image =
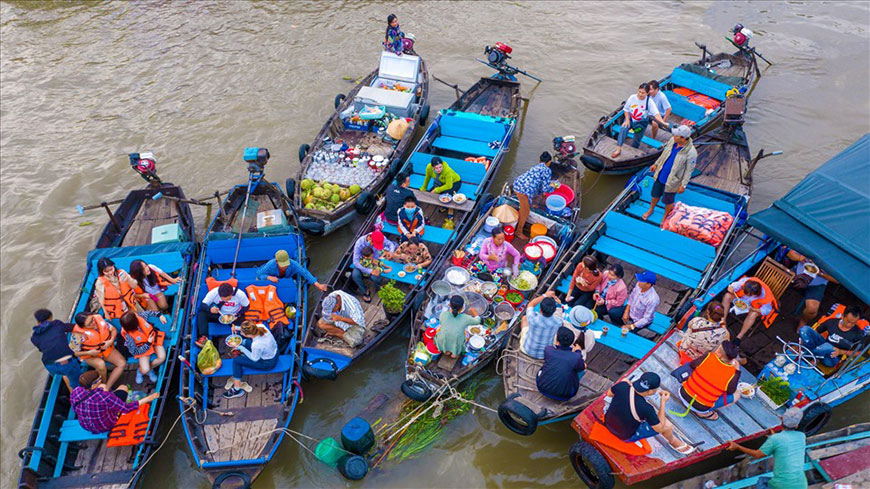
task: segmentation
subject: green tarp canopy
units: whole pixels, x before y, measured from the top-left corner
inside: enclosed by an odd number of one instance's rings
[[[751,216],[749,224],[812,259],[815,263],[845,286],[866,304],[870,304],[870,134],[866,134],[857,141],[807,176],[783,197],[775,201],[771,207]]]

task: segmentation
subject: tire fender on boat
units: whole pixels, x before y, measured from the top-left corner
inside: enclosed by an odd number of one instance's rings
[[[498,417],[506,427],[515,433],[525,436],[529,436],[535,433],[538,423],[538,414],[534,413],[530,408],[516,399],[520,395],[516,392],[504,400],[498,407]]]
[[[581,155],[580,160],[587,168],[593,171],[598,172],[603,171],[604,167],[603,163],[597,158],[592,156],[586,155]]]
[[[610,465],[601,453],[590,443],[583,441],[578,441],[572,445],[569,451],[569,458],[574,469],[578,475],[590,489],[612,489],[614,486],[614,479]]]
[[[427,122],[430,111],[430,105],[428,104],[424,104],[420,112],[419,125],[424,126]]]
[[[334,108],[338,108],[346,97],[346,95],[341,93],[339,93],[335,96],[334,101]]]
[[[313,360],[305,362],[302,367],[304,374],[311,378],[331,380],[336,380],[338,373],[338,368],[334,361],[331,359],[323,357],[319,357]],[[326,369],[318,365],[324,364],[328,367]]]
[[[391,179],[395,178],[396,174],[397,175],[401,168],[401,159],[399,158],[394,158],[391,162],[390,166],[389,175]]]
[[[289,198],[291,202],[294,200],[296,185],[295,179],[291,177],[285,181],[285,189],[287,197]]]
[[[376,198],[371,192],[365,191],[360,194],[356,201],[354,205],[357,213],[364,216],[370,213],[374,208],[376,204]]]
[[[310,149],[310,145],[308,144],[303,144],[299,146],[298,155],[298,159],[301,164],[308,153]]]
[[[227,471],[229,472],[224,472],[218,475],[214,481],[211,489],[221,489],[222,485],[227,479],[236,478],[240,479],[242,484],[240,487],[247,489],[251,488],[251,481],[250,477],[247,473],[238,471]]]
[[[420,402],[426,402],[432,395],[432,390],[425,382],[415,379],[406,379],[401,385],[401,390],[403,394],[412,400]]]
[[[318,219],[302,219],[299,223],[299,228],[305,232],[313,235],[318,236],[324,234],[325,230],[325,226],[324,222]]]
[[[817,402],[809,406],[804,410],[802,418],[798,426],[798,430],[804,432],[807,436],[811,436],[819,432],[831,418],[831,406],[823,402]]]

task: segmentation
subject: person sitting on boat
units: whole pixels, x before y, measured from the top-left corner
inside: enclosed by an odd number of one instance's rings
[[[327,335],[336,337],[345,341],[345,334],[350,328],[356,326],[364,329],[366,328],[364,311],[362,306],[356,298],[349,294],[340,290],[335,290],[329,294],[323,299],[321,309],[321,317],[318,321],[318,327],[324,331]]]
[[[277,342],[267,326],[247,320],[242,322],[239,328],[233,328],[234,331],[238,331],[242,337],[250,340],[250,347],[245,346],[244,342],[235,348],[240,354],[233,358],[232,371],[232,378],[233,386],[222,394],[223,399],[231,399],[245,395],[245,391],[241,387],[242,376],[246,369],[251,370],[269,370],[275,367],[279,358]]]
[[[607,317],[611,311],[625,304],[628,294],[627,287],[623,279],[624,275],[624,269],[620,263],[615,263],[607,266],[604,272],[604,279],[600,281],[592,297],[595,304],[594,309],[597,315],[602,318]]]
[[[464,313],[465,305],[465,301],[462,296],[454,295],[449,302],[449,309],[442,312],[439,317],[440,328],[435,337],[435,343],[439,351],[451,358],[455,358],[465,353],[465,332],[467,327],[473,325],[481,324],[482,321],[474,307],[469,309],[469,314]]]
[[[81,373],[81,364],[70,347],[67,335],[73,331],[74,326],[54,319],[51,311],[47,309],[40,309],[34,312],[34,317],[37,322],[30,339],[32,344],[40,351],[43,365],[48,372],[53,375],[61,375],[65,384],[70,392],[78,386],[78,380]]]
[[[656,80],[652,80],[648,82],[649,88],[649,97],[656,105],[656,107],[663,120],[667,121],[672,111],[671,105],[667,97],[660,89],[660,83]],[[655,139],[658,131],[658,121],[651,121],[651,130],[652,138]]]
[[[653,175],[654,183],[651,192],[650,208],[642,216],[642,220],[647,220],[652,214],[660,198],[665,205],[664,216],[668,216],[673,208],[676,194],[684,192],[693,172],[697,157],[697,152],[692,142],[691,135],[691,129],[687,126],[682,125],[673,129],[671,139],[664,146],[662,152],[654,164],[650,167],[650,171]]]
[[[730,341],[725,341],[713,351],[690,362],[687,366],[691,373],[682,384],[679,395],[697,416],[715,422],[719,417],[716,409],[732,404],[740,398],[737,386],[740,376],[740,365],[737,359],[739,354],[737,347]]]
[[[842,355],[849,355],[855,353],[861,353],[854,346],[862,346],[868,337],[858,323],[861,318],[861,309],[855,305],[845,308],[841,318],[834,317],[821,322],[815,330],[809,326],[802,326],[799,330],[799,335],[803,346],[810,349],[813,353],[826,366],[833,367],[838,364]],[[827,332],[827,337],[822,336]]]
[[[803,289],[804,307],[799,320],[798,329],[806,325],[812,324],[818,315],[819,307],[828,283],[838,284],[839,282],[833,277],[820,269],[813,275],[806,272],[807,265],[812,263],[809,258],[793,249],[789,249],[786,256],[795,263],[795,278],[791,284],[796,288]]]
[[[422,210],[417,204],[416,198],[412,195],[405,198],[404,205],[397,212],[397,223],[401,241],[406,241],[415,237],[419,238],[423,236],[425,232],[425,218]]]
[[[555,345],[547,345],[544,350],[544,362],[536,377],[536,385],[540,393],[546,397],[559,401],[567,401],[574,397],[579,389],[579,382],[585,372],[584,357],[580,346],[574,343],[574,333],[569,329],[563,326],[557,330]]]
[[[630,131],[635,131],[633,137],[632,146],[638,148],[644,135],[646,129],[653,120],[661,124],[661,126],[666,128],[670,126],[661,116],[655,103],[654,104],[648,96],[650,86],[646,83],[641,83],[638,88],[637,93],[629,96],[624,105],[623,110],[624,115],[622,124],[616,128],[619,132],[617,140],[617,148],[611,155],[612,160],[618,158],[621,153],[621,148]]]
[[[412,197],[416,200],[415,194],[410,188],[410,173],[400,172],[390,184],[385,191],[385,210],[382,218],[390,225],[398,226],[397,215],[400,209],[402,209],[407,198]]]
[[[690,362],[716,350],[722,343],[730,338],[728,330],[722,322],[725,312],[721,302],[713,301],[706,305],[702,315],[693,318],[688,322],[686,330],[677,344],[681,365]]]
[[[129,388],[124,384],[111,391],[111,386],[101,381],[100,374],[95,371],[89,371],[82,374],[79,378],[79,386],[75,388],[70,396],[71,406],[82,428],[94,434],[106,433],[112,430],[121,415],[136,411],[141,405],[146,404],[158,398],[160,393],[153,393],[137,401],[128,402]]]
[[[229,283],[222,283],[217,287],[210,290],[202,300],[197,318],[197,329],[196,336],[208,334],[208,324],[220,322],[221,316],[234,316],[232,323],[238,325],[243,321],[244,315],[250,305],[250,299],[245,291],[236,287]]]
[[[327,288],[326,284],[320,283],[314,275],[306,268],[291,258],[286,250],[278,250],[275,254],[275,258],[268,261],[258,268],[255,275],[255,280],[261,281],[266,280],[277,283],[280,278],[302,277],[308,285],[312,285],[317,288],[322,292],[326,292]]]
[[[434,188],[430,191],[437,194],[442,194],[453,195],[461,188],[461,177],[440,158],[434,155],[426,168],[423,185],[419,188],[421,192],[429,192],[429,182],[434,179]]]
[[[129,310],[136,312],[144,310],[136,299],[145,300],[149,298],[147,293],[143,292],[137,296],[135,290],[139,284],[125,271],[116,268],[114,263],[111,259],[104,257],[99,259],[97,264],[98,276],[94,286],[94,293],[107,319],[118,319]]]
[[[760,476],[754,488],[759,489],[808,489],[807,480],[804,468],[806,453],[806,434],[797,429],[803,417],[803,413],[799,407],[789,407],[781,417],[783,431],[771,434],[759,449],[751,449],[743,446],[733,441],[729,443],[728,450],[742,452],[757,459],[769,456],[773,458],[773,473],[772,477]]]
[[[586,255],[577,265],[574,270],[566,298],[566,302],[572,306],[581,305],[590,309],[594,307],[595,301],[594,297],[599,284],[606,278],[599,268],[598,260],[592,255]]]
[[[654,272],[645,270],[635,275],[637,281],[629,296],[626,304],[609,311],[608,316],[612,323],[628,331],[637,330],[637,334],[650,339],[654,337],[655,333],[647,328],[652,324],[656,310],[660,303],[660,299],[654,288],[657,278]]]
[[[675,436],[673,424],[666,418],[665,406],[671,395],[667,390],[658,391],[661,381],[659,375],[653,372],[646,372],[633,382],[623,380],[613,385],[606,393],[605,400],[604,425],[614,435],[624,441],[629,443],[661,434],[675,450],[684,455],[692,453],[695,449]],[[659,406],[657,410],[645,399],[659,393]]]
[[[422,268],[429,266],[433,259],[426,245],[419,240],[416,236],[400,244],[392,256],[397,262],[405,264],[412,264]]]
[[[80,349],[74,354],[79,358],[94,369],[100,376],[102,381],[111,388],[121,376],[126,366],[126,360],[122,354],[113,347],[117,334],[116,328],[108,324],[103,317],[96,313],[90,312],[80,312],[74,317],[75,325],[72,332],[81,335],[82,339]],[[106,361],[115,367],[110,374],[107,374]]]
[[[512,244],[506,241],[504,230],[501,226],[495,226],[491,232],[491,236],[485,239],[482,243],[478,257],[486,266],[489,271],[494,271],[508,266],[507,259],[509,254],[511,257],[511,266],[514,277],[519,273],[519,266],[521,258],[520,254]]]
[[[552,161],[551,155],[545,151],[540,156],[540,162],[519,176],[514,179],[512,186],[513,190],[516,194],[520,205],[516,231],[518,239],[529,239],[523,232],[526,221],[530,213],[531,204],[531,200],[552,190],[550,186],[552,178],[552,170],[549,168]]]
[[[391,267],[384,265],[382,261],[374,258],[374,249],[370,246],[365,246],[362,251],[362,256],[359,263],[375,272],[382,273],[391,271]]]
[[[559,303],[553,291],[547,291],[546,293],[531,300],[526,307],[526,313],[521,319],[520,349],[523,353],[534,359],[543,359],[545,347],[553,344],[556,333],[562,325],[562,319],[561,314],[556,315]]]
[[[734,340],[738,346],[742,339],[759,317],[768,316],[774,309],[775,299],[771,290],[764,282],[757,278],[751,277],[744,277],[729,285],[722,301],[726,316],[723,320],[727,323],[727,317],[734,299],[739,297],[748,307],[748,311],[739,332]]]
[[[128,311],[120,319],[122,337],[124,338],[126,348],[138,361],[139,367],[136,374],[136,384],[143,384],[143,375],[148,375],[150,381],[156,383],[157,377],[154,370],[166,360],[166,351],[163,345],[165,337],[164,332],[154,328],[149,322],[132,312]],[[151,360],[151,354],[155,354],[155,360]]]
[[[377,287],[381,282],[380,275],[380,271],[365,266],[362,262],[363,255],[362,252],[366,246],[373,248],[373,258],[377,260],[386,259],[390,259],[392,254],[397,248],[396,244],[385,237],[382,231],[376,230],[358,238],[354,245],[353,252],[353,269],[351,274],[351,278],[365,302],[371,302],[371,298],[368,293],[368,289],[365,282],[365,278],[369,278]]]
[[[597,320],[596,314],[589,309],[583,306],[575,306],[568,311],[567,320],[562,324],[567,326],[572,332],[575,338],[575,344],[579,347],[584,359],[584,361],[596,342],[595,333],[589,326]]]
[[[399,26],[399,22],[395,14],[390,14],[387,19],[387,26],[383,43],[384,49],[397,55],[401,56],[403,49],[403,44],[404,34]]]
[[[169,307],[167,299],[164,293],[169,286],[181,282],[181,277],[173,278],[158,267],[148,264],[142,260],[134,260],[130,265],[130,269],[129,276],[136,281],[137,285],[135,292],[140,298],[144,293],[145,309],[152,311],[167,311]]]

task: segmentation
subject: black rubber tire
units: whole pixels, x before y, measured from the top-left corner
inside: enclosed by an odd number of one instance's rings
[[[241,479],[243,485],[240,487],[247,489],[251,487],[251,481],[250,477],[247,473],[243,472],[235,471],[227,471],[229,472],[224,472],[218,475],[213,484],[211,489],[221,489],[223,482],[230,478],[235,477]]]
[[[391,161],[389,173],[390,179],[395,178],[402,166],[400,158],[395,158]]]
[[[528,407],[515,399],[516,396],[510,396],[498,406],[498,416],[504,425],[513,432],[525,436],[529,436],[535,433],[538,423],[538,416]]]
[[[300,163],[303,163],[302,162],[308,153],[310,149],[310,145],[306,144],[302,144],[299,148],[298,153],[298,158]]]
[[[586,167],[592,171],[596,172],[600,172],[604,169],[604,165],[598,158],[586,155],[581,155],[580,160]]]
[[[428,385],[420,381],[408,379],[401,384],[401,390],[404,395],[410,399],[419,402],[424,402],[430,399],[433,393],[432,392]]]
[[[371,192],[365,191],[360,194],[357,198],[354,204],[356,210],[358,214],[365,216],[369,214],[374,208],[376,204],[376,197]]]
[[[307,361],[303,363],[302,370],[305,375],[312,379],[336,380],[338,373],[338,368],[334,361],[328,358],[320,357],[312,361]],[[329,368],[328,370],[323,368],[317,367],[320,364],[326,364]]]
[[[303,231],[307,233],[315,236],[319,236],[324,234],[325,230],[325,224],[321,220],[317,219],[304,219],[299,222],[299,228]]]
[[[366,475],[369,469],[368,462],[365,457],[359,455],[347,454],[338,459],[337,467],[342,476],[349,480],[355,481],[362,480]]]
[[[341,93],[339,93],[335,96],[334,101],[334,108],[338,108],[346,97],[346,95]]]
[[[809,406],[804,412],[801,420],[798,426],[798,430],[804,432],[807,436],[811,436],[819,432],[831,418],[831,406],[820,401]]]
[[[428,117],[430,113],[430,106],[429,104],[425,104],[422,108],[420,114],[419,123],[422,127],[423,126],[427,123]]]
[[[615,482],[610,465],[600,452],[592,445],[584,441],[578,441],[572,445],[569,451],[569,457],[573,468],[578,475],[590,489],[612,489]]]
[[[289,198],[292,203],[294,199],[296,188],[296,181],[291,177],[285,181],[285,189],[287,197]]]

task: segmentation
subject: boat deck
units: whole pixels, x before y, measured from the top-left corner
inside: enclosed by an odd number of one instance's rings
[[[137,246],[151,243],[152,230],[157,227],[168,224],[179,223],[178,203],[173,200],[162,198],[155,201],[151,199],[147,199],[143,200],[137,213],[126,233],[122,241],[121,246]]]

